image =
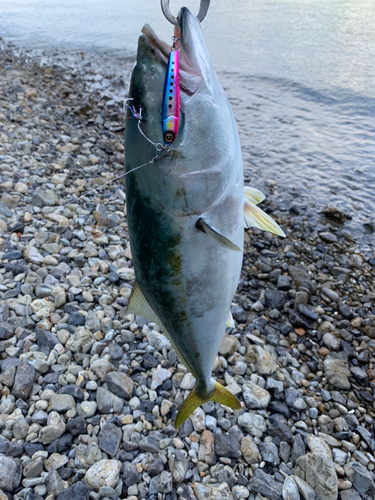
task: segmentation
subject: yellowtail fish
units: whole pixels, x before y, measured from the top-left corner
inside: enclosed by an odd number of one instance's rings
[[[212,367],[226,329],[232,300],[239,281],[243,255],[244,225],[253,226],[285,236],[278,225],[256,205],[265,198],[257,189],[244,188],[241,150],[233,113],[215,72],[203,37],[199,21],[187,8],[182,8],[178,17],[178,43],[180,67],[180,111],[178,132],[171,147],[165,148],[162,126],[163,89],[170,47],[159,39],[149,26],[145,26],[139,39],[137,58],[132,74],[129,97],[136,112],[128,111],[125,144],[127,214],[130,241],[137,283],[130,298],[128,310],[158,323],[170,340],[179,358],[196,379],[196,385],[180,407],[175,423],[177,429],[198,406],[208,401],[214,401],[235,409],[241,409],[240,401],[224,387],[212,378]]]

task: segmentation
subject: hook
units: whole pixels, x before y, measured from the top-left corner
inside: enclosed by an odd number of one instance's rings
[[[178,26],[178,22],[176,17],[171,13],[169,5],[170,1],[171,0],[161,0],[161,5],[162,11],[167,20],[172,24]],[[203,20],[206,16],[209,8],[210,2],[210,0],[201,0],[200,7],[197,17],[197,18],[201,23]]]

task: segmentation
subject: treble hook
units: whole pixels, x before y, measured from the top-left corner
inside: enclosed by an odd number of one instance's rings
[[[171,13],[169,3],[170,5],[170,0],[161,0],[161,5],[162,11],[167,20],[172,24],[178,26],[178,22],[176,17]],[[201,23],[206,16],[209,8],[210,2],[210,0],[201,0],[199,12],[198,13],[197,18]]]

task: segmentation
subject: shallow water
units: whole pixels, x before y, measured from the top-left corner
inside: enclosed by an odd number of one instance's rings
[[[375,206],[375,70],[375,6],[373,0],[307,0],[300,2],[289,0],[214,0],[203,26],[209,49],[236,116],[242,145],[246,171],[253,186],[262,187],[268,179],[274,180],[280,193],[287,192],[300,202],[321,208],[328,204],[344,207],[353,218],[350,228],[362,233],[364,219],[373,217]],[[0,4],[0,34],[4,39],[35,49],[58,48],[70,52],[95,50],[111,59],[114,69],[121,73],[123,61],[135,54],[138,35],[143,24],[147,22],[167,41],[173,30],[161,14],[158,0],[21,0],[2,0]],[[197,11],[198,1],[191,0],[184,2],[192,11]],[[181,3],[171,0],[171,10],[176,13]]]

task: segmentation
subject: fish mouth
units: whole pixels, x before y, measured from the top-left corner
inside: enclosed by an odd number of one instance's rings
[[[186,8],[186,7],[182,7],[177,17],[178,23],[174,31],[175,48],[179,51],[180,81],[180,87],[183,92],[188,95],[192,95],[196,93],[200,86],[204,77],[204,72],[211,63],[209,56],[208,57],[208,64],[205,64],[205,57],[202,57],[202,51],[204,56],[209,55],[207,51],[198,19]],[[166,67],[169,55],[172,49],[172,42],[168,44],[157,36],[154,30],[146,23],[141,30],[143,36],[149,43],[154,51],[158,56],[162,65]]]

